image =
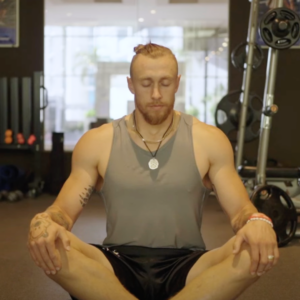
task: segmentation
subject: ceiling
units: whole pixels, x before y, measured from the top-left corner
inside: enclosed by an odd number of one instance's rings
[[[228,27],[228,0],[45,0],[46,6],[45,21],[46,25],[56,25],[65,26],[69,25],[78,26],[135,26],[139,28],[155,26],[181,26],[186,27],[217,28],[224,29]]]

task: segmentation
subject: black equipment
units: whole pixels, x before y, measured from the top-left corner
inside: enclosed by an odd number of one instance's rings
[[[240,114],[242,105],[240,99],[243,92],[239,90],[230,93],[222,98],[222,99],[218,104],[216,108],[215,115],[215,120],[216,126],[222,130],[228,137],[232,142],[237,142],[237,136],[231,133],[237,133],[239,126]],[[261,117],[262,107],[262,101],[260,97],[254,94],[249,94],[249,103],[247,111],[247,116],[245,132],[245,142],[249,142],[259,137],[259,125]],[[221,120],[222,116],[221,110],[225,116],[225,120]]]
[[[292,10],[283,7],[270,10],[263,18],[260,25],[260,34],[265,43],[271,48],[280,50],[287,49],[291,47],[299,40],[300,32],[300,20],[298,14]]]

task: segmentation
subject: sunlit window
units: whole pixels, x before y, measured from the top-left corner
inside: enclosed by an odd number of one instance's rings
[[[72,150],[81,136],[90,128],[90,124],[98,119],[112,120],[120,118],[134,110],[134,97],[128,90],[126,77],[129,76],[129,69],[131,60],[134,54],[133,48],[139,44],[144,44],[150,41],[170,48],[177,57],[179,64],[179,71],[182,76],[180,87],[176,96],[175,109],[198,117],[201,121],[214,125],[214,114],[216,105],[227,92],[228,70],[227,47],[228,40],[227,31],[214,29],[186,28],[177,26],[144,28],[137,32],[131,27],[73,27],[45,26],[45,83],[48,90],[49,105],[46,111],[45,126],[45,149],[51,149],[51,132],[65,132],[65,150]]]

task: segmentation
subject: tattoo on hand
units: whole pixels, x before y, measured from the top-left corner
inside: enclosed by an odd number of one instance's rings
[[[51,216],[52,220],[62,226],[68,230],[70,225],[68,221],[66,220],[65,216],[61,213],[52,213]]]
[[[45,238],[49,236],[47,229],[51,224],[51,223],[48,219],[48,215],[47,217],[43,216],[39,215],[41,216],[37,216],[33,222],[30,227],[30,234],[31,240],[36,240],[43,236]]]
[[[94,190],[94,187],[90,186],[87,187],[89,188],[85,188],[85,190],[80,196],[80,202],[83,208],[86,204],[87,204],[90,197]]]

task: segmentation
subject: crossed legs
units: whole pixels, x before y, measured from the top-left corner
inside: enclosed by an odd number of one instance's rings
[[[190,271],[187,278],[185,288],[170,300],[182,300],[186,299],[193,300],[232,300],[238,297],[245,289],[258,280],[259,276],[254,276],[250,274],[250,268],[251,262],[250,251],[248,245],[244,244],[240,252],[236,255],[232,254],[234,238],[231,238],[226,244],[219,248],[211,251],[203,255],[196,263]]]
[[[245,244],[239,254],[235,255],[232,254],[232,246],[233,240],[231,240],[221,247],[204,254],[196,263],[190,271],[187,278],[185,288],[170,300],[233,300],[258,279],[258,276],[252,276],[249,271],[251,262],[249,250]],[[47,275],[53,280],[75,297],[81,300],[113,300],[117,299],[128,300],[132,300],[137,299],[126,290],[114,274],[113,268],[102,252],[96,248],[83,242],[71,233],[68,233],[71,241],[71,249],[68,253],[59,242],[57,247],[62,259],[62,269],[55,275]]]

